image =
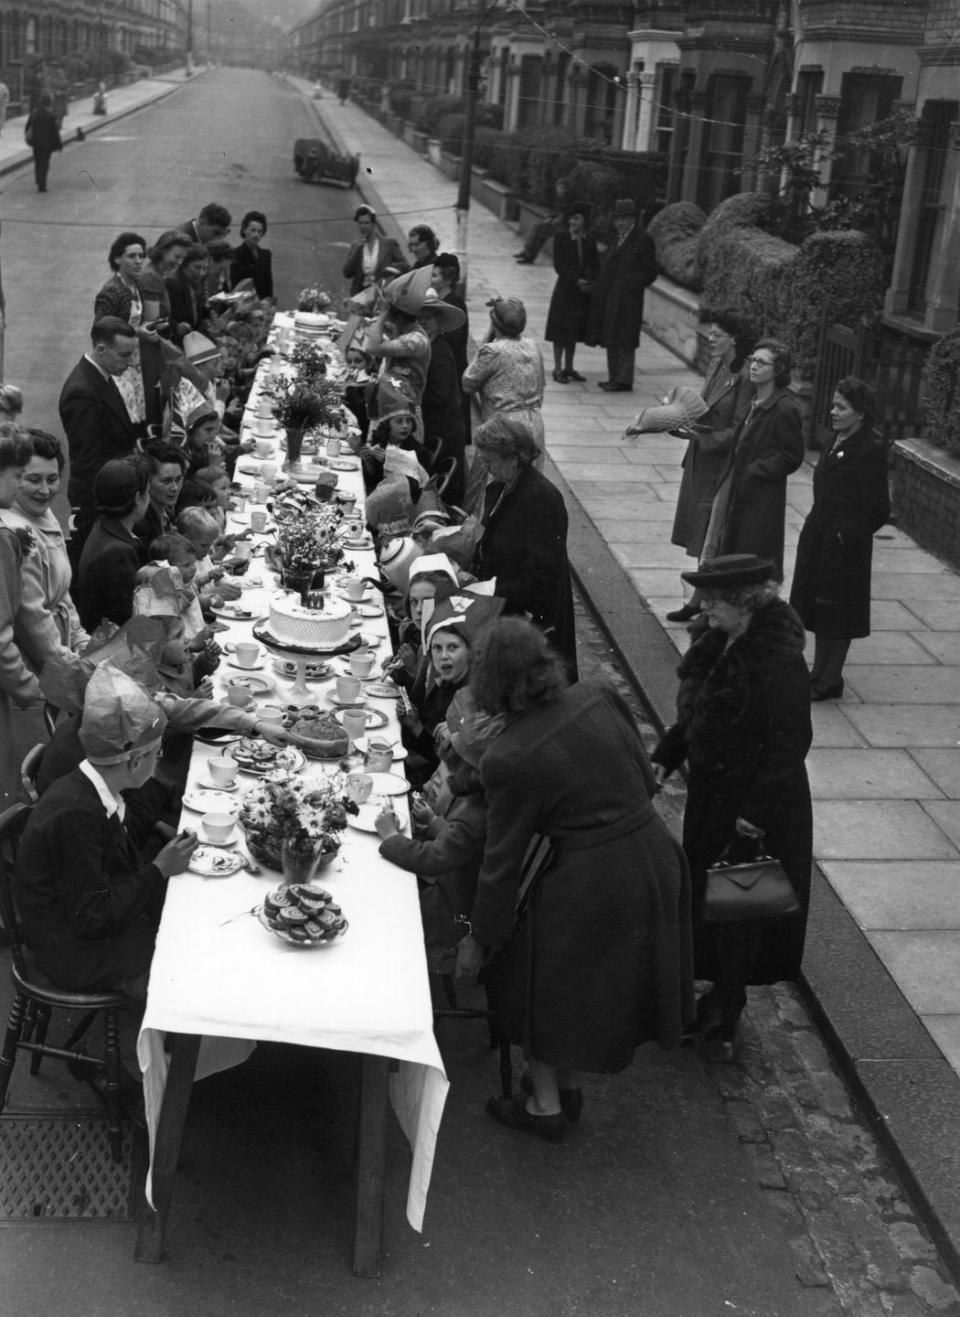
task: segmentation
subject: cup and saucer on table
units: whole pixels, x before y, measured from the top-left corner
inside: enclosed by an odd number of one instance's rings
[[[235,845],[241,838],[241,833],[234,814],[225,812],[213,812],[202,815],[198,832],[198,838],[203,844],[226,848]]]
[[[238,788],[237,778],[238,766],[234,759],[223,756],[208,759],[204,767],[205,776],[197,783],[200,788],[223,792],[235,792]]]

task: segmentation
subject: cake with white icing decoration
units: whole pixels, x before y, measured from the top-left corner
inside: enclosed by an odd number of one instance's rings
[[[349,633],[351,605],[342,599],[325,599],[322,609],[305,608],[296,595],[280,591],[271,596],[269,607],[269,630],[278,643],[294,648],[301,647],[307,651],[333,648],[345,641]]]

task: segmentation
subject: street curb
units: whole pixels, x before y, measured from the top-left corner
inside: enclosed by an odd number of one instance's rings
[[[160,102],[190,84],[186,81],[180,84],[175,84],[143,101],[111,114],[100,117],[83,129],[85,138],[143,109]],[[33,155],[29,148],[25,147],[21,152],[0,163],[0,178],[33,163]],[[64,142],[64,148],[75,145],[83,146],[83,142],[77,139],[75,129],[74,135]]]
[[[960,1150],[949,1132],[960,1130],[960,1078],[941,1052],[817,863],[813,862],[811,907],[800,987],[847,1083],[908,1191],[955,1281],[960,1285]],[[564,496],[569,516],[568,551],[573,579],[655,727],[661,730],[674,720],[678,653],[623,567],[619,564],[574,492],[546,454],[545,472]],[[357,189],[382,216],[389,216],[389,208],[373,183],[358,176]],[[339,151],[350,151],[330,124],[321,122]]]

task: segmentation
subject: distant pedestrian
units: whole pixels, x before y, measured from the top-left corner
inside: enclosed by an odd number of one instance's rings
[[[62,144],[59,128],[52,110],[52,96],[47,91],[41,95],[38,107],[29,115],[25,128],[25,139],[32,149],[34,160],[35,177],[38,192],[46,192],[50,159],[54,151],[62,151]]]
[[[585,342],[591,346],[603,346],[607,351],[608,381],[600,381],[599,388],[609,392],[633,391],[636,350],[639,344],[643,317],[644,290],[657,277],[658,269],[653,241],[638,220],[636,205],[632,199],[620,199],[613,204],[613,224],[616,237],[607,252],[593,291]]]
[[[568,210],[568,228],[557,233],[554,239],[554,268],[558,276],[550,302],[545,333],[545,339],[553,344],[554,358],[553,379],[559,383],[582,381],[584,377],[574,370],[574,357],[577,343],[584,340],[590,304],[591,292],[599,264],[596,240],[585,230],[590,208],[582,203],[575,203]]]
[[[834,441],[823,450],[813,476],[813,505],[800,534],[790,602],[817,641],[811,676],[811,698],[815,701],[839,698],[844,692],[842,672],[851,641],[870,634],[870,604],[873,537],[890,515],[886,450],[873,431],[875,404],[872,392],[861,380],[847,376],[837,384],[830,416]]]
[[[546,242],[566,228],[568,211],[567,206],[567,184],[562,178],[556,180],[554,187],[556,202],[555,208],[542,220],[532,228],[521,251],[515,254],[514,259],[521,264],[532,264]]]

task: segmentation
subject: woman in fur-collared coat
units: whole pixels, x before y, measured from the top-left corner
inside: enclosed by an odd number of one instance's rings
[[[684,574],[687,581],[699,588],[708,625],[681,660],[676,722],[665,734],[652,757],[661,780],[686,760],[689,780],[682,839],[692,874],[696,977],[713,981],[713,990],[697,1005],[701,1032],[719,1060],[731,1059],[736,1025],[746,1000],[745,986],[795,979],[800,970],[809,900],[812,857],[812,811],[805,761],[812,739],[809,678],[803,655],[805,637],[802,622],[790,606],[777,597],[773,563],[748,555],[730,555],[705,562],[699,571]],[[801,906],[799,913],[774,919],[732,924],[705,924],[701,919],[707,869],[732,845],[734,858],[751,858],[758,840],[763,850],[779,859],[794,887]]]

